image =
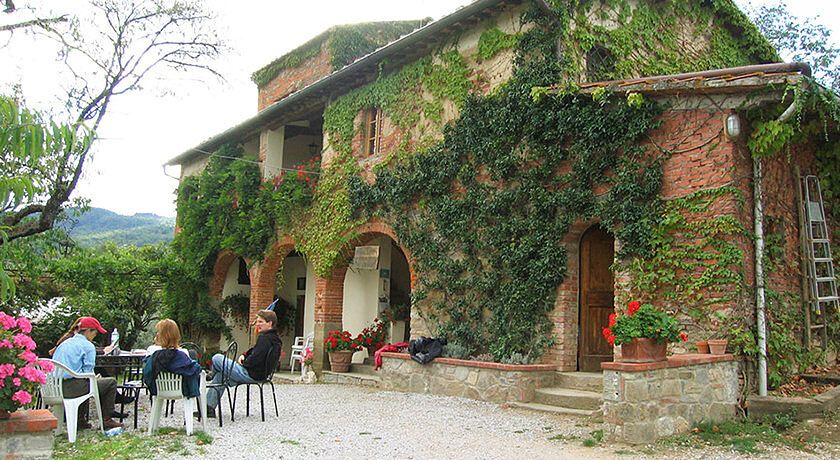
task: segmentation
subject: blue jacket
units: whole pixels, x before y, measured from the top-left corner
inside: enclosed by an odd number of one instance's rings
[[[183,396],[190,398],[199,396],[200,376],[201,367],[196,361],[191,359],[184,353],[175,349],[163,349],[155,352],[149,357],[147,357],[144,365],[143,378],[143,382],[153,396],[157,394],[156,379],[160,372],[170,372],[183,376],[182,391]]]

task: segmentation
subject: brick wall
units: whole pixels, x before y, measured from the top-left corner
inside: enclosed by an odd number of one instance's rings
[[[303,62],[298,66],[280,71],[276,77],[259,89],[258,96],[258,111],[262,110],[273,103],[319,80],[332,72],[329,50],[325,40],[321,47],[321,51],[318,55]]]

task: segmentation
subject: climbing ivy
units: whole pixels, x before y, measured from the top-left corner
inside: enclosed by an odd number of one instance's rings
[[[502,51],[508,49],[513,48],[517,43],[521,34],[509,34],[504,32],[494,25],[481,33],[478,43],[476,56],[480,60],[487,60],[492,58]]]
[[[253,73],[251,79],[259,87],[263,87],[277,76],[281,71],[299,66],[305,62],[317,56],[326,42],[330,55],[330,63],[332,70],[341,68],[395,39],[427,24],[431,19],[427,18],[419,21],[398,21],[365,23],[335,26],[331,28]]]

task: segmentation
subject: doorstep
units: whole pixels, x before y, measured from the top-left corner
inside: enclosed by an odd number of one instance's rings
[[[371,375],[366,373],[350,372],[338,373],[324,370],[319,381],[325,383],[344,384],[379,388],[381,384],[381,378],[375,375]]]

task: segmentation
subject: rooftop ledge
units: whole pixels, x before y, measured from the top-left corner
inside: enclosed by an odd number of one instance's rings
[[[737,359],[735,355],[731,354],[716,355],[708,354],[681,354],[668,357],[666,361],[643,363],[611,362],[602,362],[600,367],[604,370],[612,370],[626,372],[642,372],[652,370],[683,367],[687,366],[707,364],[722,362],[733,361]]]
[[[452,365],[513,372],[552,372],[556,370],[557,366],[553,364],[509,364],[481,361],[466,360],[460,359],[439,357],[434,359],[431,363]],[[383,352],[381,356],[387,358],[392,358],[406,360],[411,360],[409,353]]]

